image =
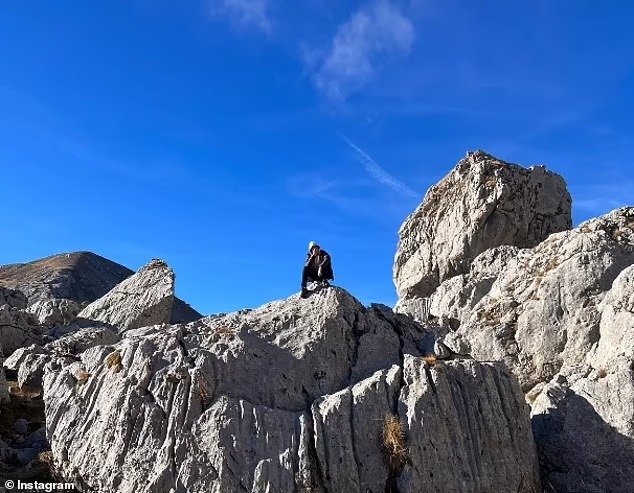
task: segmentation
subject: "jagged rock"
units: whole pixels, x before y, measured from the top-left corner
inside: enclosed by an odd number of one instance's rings
[[[30,304],[55,299],[68,299],[83,305],[93,302],[106,294],[123,281],[135,273],[130,269],[91,252],[74,252],[50,256],[46,258],[26,263],[0,266],[0,285],[18,289],[26,295]],[[170,319],[171,323],[186,323],[199,319],[202,315],[176,297]]]
[[[59,365],[66,361],[73,361],[73,357],[93,347],[101,345],[111,345],[120,341],[120,335],[109,327],[93,327],[79,329],[70,333],[66,334],[42,347],[38,345],[34,345],[16,350],[4,363],[4,367],[17,373],[17,382],[20,387],[26,386],[32,389],[41,389],[43,385],[43,378],[46,365],[57,360]]]
[[[177,491],[231,493],[238,491],[314,491],[381,492],[397,477],[386,464],[380,436],[385,417],[397,412],[403,354],[423,355],[418,348],[430,334],[416,323],[380,305],[367,309],[344,291],[335,287],[322,290],[305,300],[294,297],[252,310],[203,319],[185,326],[156,326],[127,331],[115,346],[96,346],[80,354],[80,360],[54,369],[47,365],[44,382],[48,434],[59,473],[85,491],[124,492]],[[482,440],[474,430],[483,423],[494,428],[509,428],[509,420],[520,419],[519,430],[506,433],[525,442],[516,446],[500,442],[487,454],[514,454],[517,448],[534,446],[530,436],[524,436],[521,396],[511,385],[494,387],[506,394],[480,393],[478,370],[504,381],[508,377],[470,363],[462,381],[449,377],[443,402],[447,411],[456,385],[467,385],[467,372],[473,374],[473,409],[480,409],[484,417],[467,433],[472,442]],[[427,373],[409,370],[411,389],[419,388]],[[402,419],[417,420],[422,427],[423,414],[401,414]],[[531,469],[533,456],[527,454],[519,471]],[[506,413],[508,420],[492,422],[489,417],[497,419]],[[459,417],[471,416],[460,410],[452,411]],[[370,346],[379,343],[383,351],[374,351]],[[513,473],[505,480],[509,483],[520,473]],[[425,464],[416,464],[418,472],[425,470]],[[456,476],[449,488],[463,480]],[[498,430],[496,438],[503,439],[504,432]],[[435,481],[435,488],[447,486]]]
[[[587,357],[587,366],[582,372],[569,375],[559,374],[540,391],[533,405],[533,425],[544,467],[544,478],[558,491],[585,491],[589,493],[630,491],[634,468],[634,347],[631,339],[634,328],[634,266],[630,266],[619,275],[598,307],[601,314],[598,343]]]
[[[15,308],[20,309],[26,309],[28,302],[26,295],[22,292],[18,290],[4,287],[0,284],[0,306],[5,305]]]
[[[584,224],[573,230],[555,234],[534,248],[521,250],[507,265],[490,290],[473,309],[468,322],[461,325],[457,332],[468,342],[470,353],[476,359],[504,360],[518,377],[525,392],[541,382],[547,382],[559,372],[570,375],[585,365],[586,355],[600,339],[599,325],[601,314],[598,306],[615,279],[625,268],[634,263],[634,235],[627,226],[634,224],[634,208],[624,208]]]
[[[427,319],[440,321],[449,330],[443,341],[453,352],[470,355],[479,360],[504,360],[519,379],[523,390],[532,404],[533,422],[546,482],[553,484],[556,491],[587,491],[610,491],[629,491],[623,479],[633,471],[634,456],[625,444],[633,439],[632,368],[634,342],[632,338],[632,265],[634,261],[634,207],[614,211],[602,217],[584,223],[574,230],[553,234],[537,246],[529,249],[502,247],[489,250],[476,258],[467,274],[460,274],[442,283],[437,290],[418,304],[426,303]],[[417,305],[401,303],[397,309],[408,312]],[[565,391],[558,391],[560,380],[566,382]],[[612,441],[624,446],[611,447]],[[578,430],[584,430],[583,438],[578,434]],[[611,429],[619,432],[605,434]]]
[[[174,302],[174,274],[167,264],[159,260],[153,260],[134,275],[123,281],[101,298],[90,304],[78,314],[78,318],[109,325],[113,327],[120,332],[131,329],[165,323],[169,323]]]
[[[49,360],[47,353],[41,346],[33,344],[27,347],[17,349],[11,356],[4,361],[3,367],[16,372],[18,376],[17,380],[20,387],[25,386],[42,388],[42,379],[45,365]]]
[[[480,254],[490,248],[502,245],[510,245],[522,248],[533,247],[553,233],[571,228],[571,199],[562,177],[540,166],[527,169],[497,159],[481,151],[468,154],[448,176],[428,191],[421,205],[406,219],[399,232],[399,242],[394,265],[394,279],[400,298],[427,297],[444,281],[456,275],[468,273],[471,262]]]
[[[77,355],[93,347],[101,345],[112,345],[120,341],[120,335],[109,327],[92,327],[90,328],[84,328],[74,332],[64,335],[57,339],[47,344],[44,348],[47,352],[63,355],[68,354]]]
[[[382,430],[386,417],[395,415],[402,377],[399,365],[377,372],[373,376],[339,392],[317,399],[312,406],[312,417],[314,425],[314,445],[320,470],[322,474],[325,491],[338,491],[384,493],[390,475],[390,471],[383,447]]]
[[[423,359],[406,356],[404,374],[405,383],[399,399],[399,416],[408,417],[406,432],[409,444],[409,459],[398,482],[400,493],[416,493],[422,491],[450,491],[455,493],[490,492],[508,492],[531,493],[541,491],[537,456],[528,414],[529,409],[524,400],[515,377],[499,363],[480,363],[470,360],[456,360],[428,365]]]
[[[73,300],[63,299],[50,299],[52,300],[39,301],[29,306],[27,311],[35,317],[39,324],[48,327],[53,327],[66,325],[76,318],[82,309],[81,305]]]
[[[42,329],[37,323],[31,314],[8,305],[4,305],[0,307],[0,345],[3,349],[5,355],[9,355],[18,348],[23,347],[40,342],[42,334]]]

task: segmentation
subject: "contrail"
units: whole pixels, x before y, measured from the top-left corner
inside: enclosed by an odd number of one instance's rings
[[[352,149],[354,150],[360,163],[364,166],[365,170],[375,179],[379,182],[388,186],[394,190],[408,197],[418,197],[417,193],[406,185],[391,175],[377,164],[369,155],[356,145],[348,138],[339,132],[339,137]]]

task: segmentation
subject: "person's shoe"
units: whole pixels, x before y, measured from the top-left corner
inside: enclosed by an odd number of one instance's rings
[[[300,297],[305,299],[306,298],[308,297],[310,293],[308,289],[304,287],[302,287],[300,295]]]

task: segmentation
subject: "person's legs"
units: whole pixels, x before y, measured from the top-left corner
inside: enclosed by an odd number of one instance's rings
[[[302,279],[301,286],[302,288],[306,288],[308,282],[310,281],[314,281],[318,280],[319,277],[317,272],[315,269],[308,267],[304,267],[302,273]]]

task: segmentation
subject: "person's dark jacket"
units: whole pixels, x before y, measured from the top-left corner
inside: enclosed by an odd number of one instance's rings
[[[322,278],[329,280],[334,280],[334,275],[331,258],[329,254],[324,250],[322,248],[316,256],[314,256],[310,253],[307,254],[306,267],[317,272],[320,266],[322,270]]]

